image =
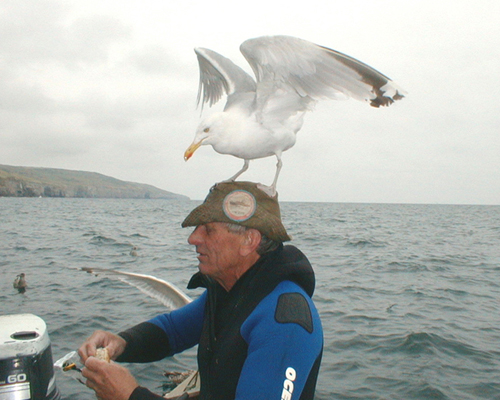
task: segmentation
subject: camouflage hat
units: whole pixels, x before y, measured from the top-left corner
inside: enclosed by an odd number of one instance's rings
[[[250,182],[235,181],[231,182],[222,182],[215,185],[211,188],[209,193],[204,202],[190,213],[182,223],[182,227],[195,226],[202,225],[211,222],[222,222],[236,224],[256,229],[269,238],[279,242],[283,242],[291,240],[287,233],[285,228],[282,223],[280,210],[277,196],[271,197],[257,187],[256,183]]]

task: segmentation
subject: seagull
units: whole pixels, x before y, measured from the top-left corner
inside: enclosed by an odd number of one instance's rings
[[[140,274],[113,270],[102,268],[93,268],[83,267],[82,270],[96,275],[101,275],[113,279],[117,279],[137,288],[147,295],[159,301],[164,305],[171,310],[179,308],[191,302],[193,300],[174,285],[168,282],[150,275]]]
[[[17,275],[13,283],[13,287],[19,291],[19,293],[23,293],[25,292],[27,287],[27,283],[25,279],[25,273],[20,273],[22,274]]]
[[[186,162],[201,145],[211,145],[216,152],[231,155],[244,160],[243,168],[227,180],[232,182],[248,169],[250,160],[273,156],[277,157],[276,174],[268,192],[275,195],[278,177],[282,166],[282,153],[294,146],[297,132],[301,129],[305,112],[312,110],[317,102],[324,99],[354,99],[368,102],[372,107],[388,106],[404,97],[405,92],[386,76],[367,65],[347,55],[302,39],[288,36],[267,36],[247,40],[240,46],[240,50],[250,65],[255,75],[256,80],[227,58],[211,50],[204,48],[195,48],[200,70],[200,78],[197,102],[211,106],[219,101],[225,93],[227,101],[223,111],[214,113],[203,120],[198,127],[193,142],[184,153]]]

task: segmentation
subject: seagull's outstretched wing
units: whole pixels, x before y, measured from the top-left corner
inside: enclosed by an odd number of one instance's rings
[[[200,78],[197,102],[207,103],[211,106],[220,100],[225,91],[229,98],[236,93],[255,92],[256,88],[256,84],[253,78],[227,58],[211,50],[203,48],[196,48],[195,50],[198,60],[200,72]]]
[[[164,281],[153,276],[119,271],[100,268],[91,268],[83,267],[82,270],[97,275],[101,275],[113,279],[117,279],[135,287],[144,293],[158,300],[171,310],[179,308],[191,302],[192,299],[171,283]]]
[[[247,40],[241,45],[240,49],[252,68],[256,76],[258,84],[258,96],[269,97],[270,82],[283,82],[294,90],[301,96],[319,100],[323,98],[340,98],[351,97],[358,100],[367,101],[374,107],[387,106],[404,97],[405,92],[392,82],[389,78],[367,65],[351,57],[331,49],[297,38],[285,36],[271,36]]]

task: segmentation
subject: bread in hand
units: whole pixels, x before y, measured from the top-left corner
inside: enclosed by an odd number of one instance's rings
[[[101,360],[105,361],[109,363],[110,362],[110,358],[108,352],[109,351],[105,348],[99,348],[96,350],[96,354],[95,357]]]

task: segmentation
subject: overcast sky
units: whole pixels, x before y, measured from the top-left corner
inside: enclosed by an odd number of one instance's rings
[[[184,151],[192,141],[201,116],[196,106],[198,67],[193,47],[206,47],[221,53],[252,74],[238,47],[245,39],[265,35],[284,34],[299,37],[353,56],[389,76],[409,93],[405,99],[388,108],[376,109],[355,100],[322,102],[307,117],[294,147],[285,153],[278,188],[280,200],[297,201],[480,204],[500,204],[500,2],[496,0],[404,0],[309,0],[305,2],[213,0],[153,1],[143,0],[1,0],[0,5],[0,164],[92,171],[129,181],[145,183],[202,200],[213,183],[231,177],[242,165],[241,159],[218,154],[209,146],[201,147],[187,163],[183,159]],[[270,184],[275,173],[275,157],[251,162],[249,171],[240,178]],[[215,110],[205,107],[204,116]]]

